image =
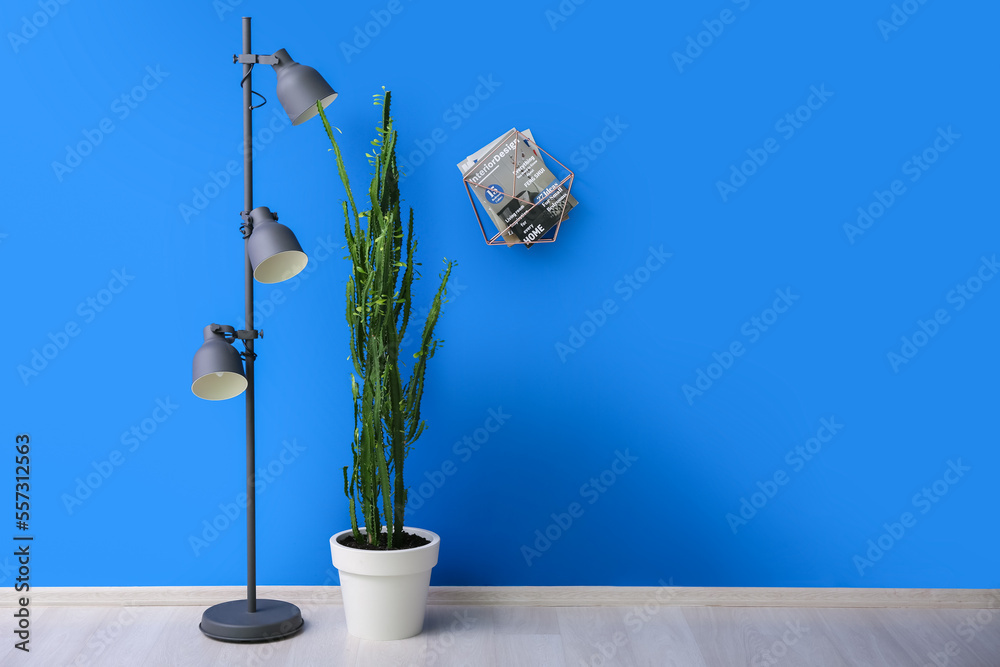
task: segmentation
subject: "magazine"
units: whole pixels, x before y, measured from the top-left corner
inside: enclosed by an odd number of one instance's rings
[[[576,202],[546,165],[529,130],[522,132],[512,129],[484,148],[457,165],[508,246],[523,242],[527,248],[563,219]]]

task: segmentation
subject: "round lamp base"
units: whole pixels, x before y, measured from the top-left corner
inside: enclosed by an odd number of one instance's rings
[[[210,638],[222,641],[244,643],[272,641],[292,636],[303,628],[303,621],[299,607],[286,602],[267,599],[258,599],[256,603],[257,612],[248,612],[246,600],[236,600],[215,605],[205,610],[199,627],[204,634]]]

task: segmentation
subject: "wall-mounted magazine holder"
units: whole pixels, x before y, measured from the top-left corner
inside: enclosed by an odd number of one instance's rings
[[[546,243],[556,241],[562,223],[566,221],[569,212],[577,203],[571,194],[574,173],[535,143],[529,129],[522,132],[512,130],[486,149],[480,151],[478,160],[471,156],[466,164],[470,167],[480,163],[485,164],[506,145],[514,149],[506,151],[505,160],[485,178],[476,178],[476,170],[469,171],[463,180],[485,241],[489,245],[524,245],[528,248],[535,243]],[[504,219],[511,219],[510,224],[504,224]],[[507,191],[498,183],[505,183]],[[545,230],[535,235],[540,228]]]

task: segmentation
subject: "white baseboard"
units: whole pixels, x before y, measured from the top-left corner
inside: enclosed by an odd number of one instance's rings
[[[861,608],[903,607],[922,608],[1000,608],[1000,589],[890,589],[868,588],[763,588],[729,587],[552,587],[536,586],[514,587],[463,587],[443,586],[430,588],[428,604],[436,605],[475,606],[537,606],[542,607],[629,606],[652,604],[675,606],[774,607]],[[245,587],[223,586],[216,587],[32,587],[29,596],[33,606],[207,606],[221,602],[245,597]],[[276,598],[304,606],[342,603],[339,586],[258,586],[258,598]],[[5,596],[0,602],[0,607],[13,607],[17,597]]]

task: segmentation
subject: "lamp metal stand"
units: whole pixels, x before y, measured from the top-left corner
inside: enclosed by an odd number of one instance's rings
[[[253,270],[248,249],[253,227],[249,214],[253,209],[252,140],[252,69],[255,61],[261,61],[252,57],[250,17],[242,17],[242,39],[243,57],[238,59],[243,65],[242,93],[244,138],[244,207],[245,305],[246,331],[239,332],[245,346],[246,405],[247,599],[231,601],[215,605],[204,611],[200,628],[204,634],[214,639],[232,642],[254,642],[271,641],[291,636],[299,631],[304,623],[299,608],[288,602],[256,598],[255,517],[255,465],[254,340],[261,334],[254,329],[253,300]]]

